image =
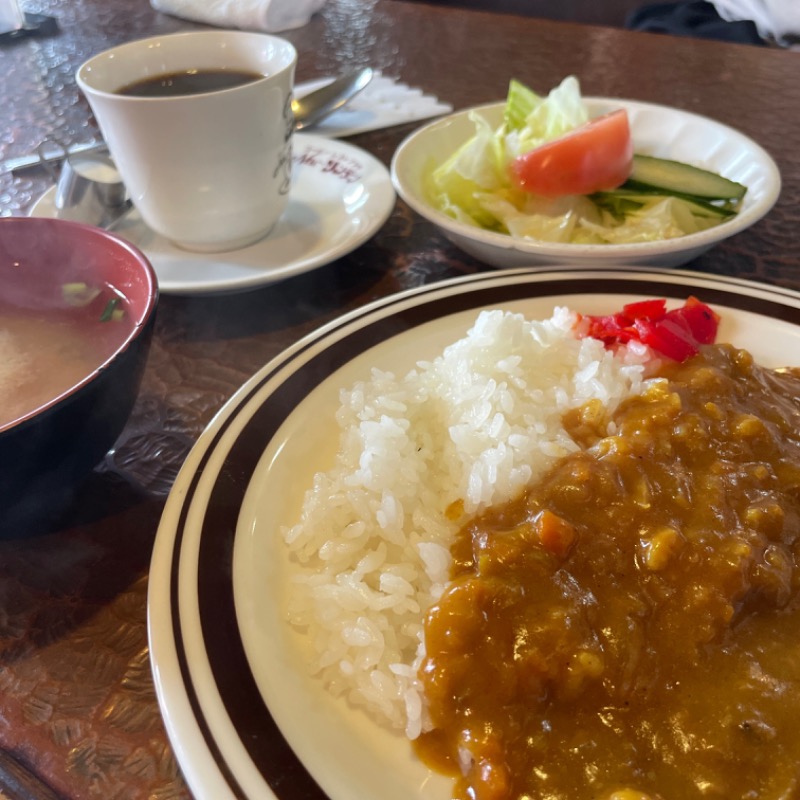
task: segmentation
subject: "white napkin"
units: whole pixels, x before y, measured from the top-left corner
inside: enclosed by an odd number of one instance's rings
[[[312,134],[335,138],[350,136],[359,133],[426,119],[452,112],[453,106],[404,83],[383,75],[377,70],[371,82],[344,107],[336,111],[309,130]],[[298,98],[330,82],[333,78],[323,78],[294,85],[294,94]]]
[[[0,33],[4,33],[13,31],[17,31],[23,28],[25,24],[23,13],[18,4],[17,0],[0,0]]]
[[[761,37],[767,40],[772,40],[783,46],[797,45],[800,38],[800,3],[795,0],[711,0],[718,14],[727,21],[750,20],[755,24]]]
[[[271,33],[283,31],[301,27],[308,23],[312,15],[323,7],[325,0],[151,0],[152,7],[158,11],[194,21],[222,27],[261,31]]]

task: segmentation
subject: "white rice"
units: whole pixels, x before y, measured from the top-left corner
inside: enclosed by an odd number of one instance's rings
[[[597,398],[611,410],[623,399],[641,391],[646,352],[610,353],[598,340],[573,338],[574,312],[558,307],[549,321],[526,321],[522,315],[498,311],[482,312],[464,337],[431,362],[423,362],[402,378],[375,369],[370,380],[343,391],[337,417],[341,438],[335,466],[327,473],[318,473],[305,497],[300,521],[283,533],[297,564],[290,609],[291,622],[311,636],[318,661],[312,666],[330,690],[414,739],[425,726],[424,702],[416,670],[424,654],[423,615],[441,594],[450,575],[449,545],[461,521],[449,521],[444,511],[455,501],[463,502],[465,516],[514,497],[562,456],[579,448],[562,426],[563,412]]]

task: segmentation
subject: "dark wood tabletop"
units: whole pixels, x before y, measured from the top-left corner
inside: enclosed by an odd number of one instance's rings
[[[463,254],[399,200],[389,220],[370,241],[338,261],[280,283],[240,294],[197,297],[162,295],[145,378],[132,417],[115,447],[95,469],[50,533],[0,541],[0,798],[126,798],[184,798],[189,797],[160,718],[148,657],[146,598],[151,550],[167,494],[192,444],[232,393],[267,361],[306,334],[346,311],[402,290],[490,268]],[[800,209],[800,54],[774,49],[629,32],[625,30],[393,0],[332,0],[307,26],[284,34],[298,49],[297,81],[334,74],[351,65],[371,65],[458,108],[501,99],[512,76],[544,92],[572,72],[580,77],[584,94],[650,101],[703,114],[734,127],[758,141],[776,160],[784,179],[780,199],[768,217],[686,265],[689,269],[739,277],[800,290],[800,260],[797,243]],[[151,34],[203,27],[153,11],[146,0],[28,0],[25,11],[55,16],[59,29],[51,35],[26,37],[0,45],[0,159],[32,152],[45,137],[81,142],[96,132],[88,107],[75,85],[75,70],[86,58],[114,44]],[[53,181],[41,170],[20,176],[0,175],[0,215],[24,215]],[[413,124],[357,135],[350,140],[387,164]]]

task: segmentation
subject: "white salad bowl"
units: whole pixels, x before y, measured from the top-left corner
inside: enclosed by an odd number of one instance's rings
[[[554,243],[512,236],[484,229],[458,221],[431,205],[426,193],[426,176],[450,156],[474,134],[475,126],[469,117],[470,111],[481,113],[494,128],[501,123],[505,104],[501,102],[464,110],[438,120],[419,129],[404,140],[393,157],[391,168],[392,179],[399,196],[415,211],[438,227],[446,237],[465,252],[490,265],[506,268],[545,264],[566,264],[603,267],[637,265],[672,267],[685,264],[719,242],[744,230],[759,220],[772,208],[780,193],[781,181],[777,165],[764,149],[742,133],[706,117],[660,105],[610,98],[583,98],[591,118],[621,108],[627,109],[636,153],[685,162],[720,174],[746,186],[747,190],[738,214],[714,227],[673,239],[623,244],[588,244]]]

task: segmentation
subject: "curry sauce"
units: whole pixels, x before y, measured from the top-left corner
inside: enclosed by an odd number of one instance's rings
[[[746,351],[715,344],[684,364],[670,364],[644,394],[626,401],[609,420],[601,406],[588,404],[564,420],[583,449],[561,460],[544,480],[511,503],[490,510],[463,526],[453,546],[453,581],[426,618],[426,658],[420,670],[433,728],[416,742],[423,760],[457,777],[453,797],[477,800],[682,800],[686,798],[800,799],[800,372],[762,370]]]

